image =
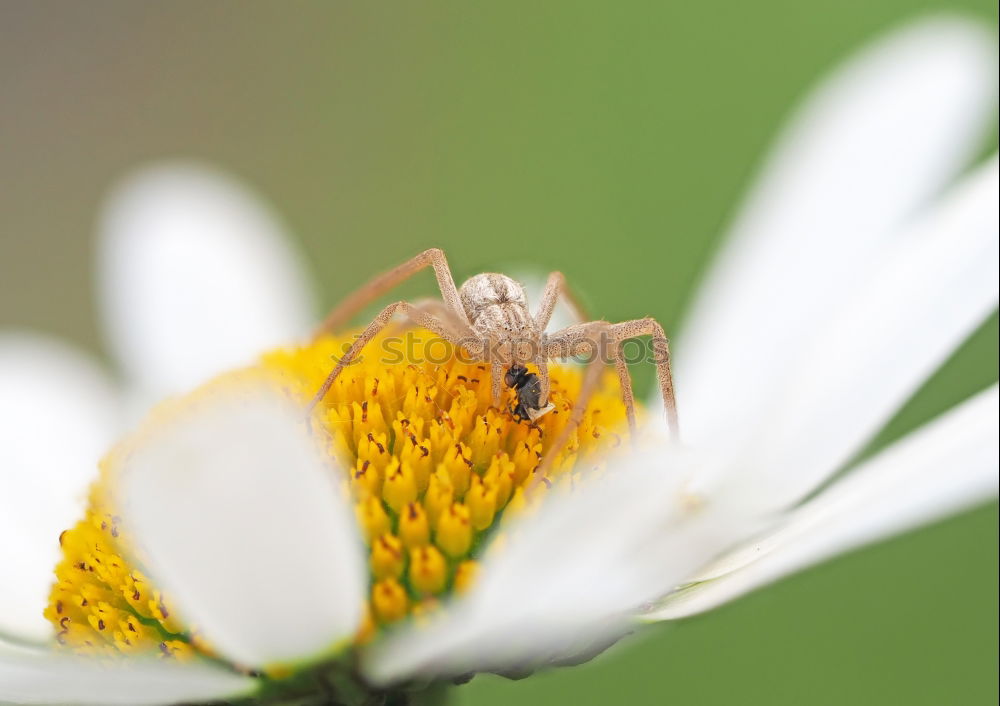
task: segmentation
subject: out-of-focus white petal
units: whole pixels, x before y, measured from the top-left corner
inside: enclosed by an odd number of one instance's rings
[[[98,267],[102,312],[112,348],[145,402],[184,391],[219,372],[246,363],[264,349],[294,340],[305,333],[314,320],[313,299],[303,265],[276,216],[242,185],[227,175],[191,164],[163,164],[139,171],[124,181],[110,196],[100,223]]]
[[[30,651],[0,646],[0,703],[87,706],[149,706],[196,702],[200,703],[249,695],[256,687],[256,680],[202,662],[180,663],[161,660],[125,660],[114,662],[104,662],[45,651]]]
[[[117,408],[115,390],[97,363],[65,345],[32,333],[0,333],[0,568],[0,635],[7,633],[27,639],[43,640],[51,636],[51,626],[42,615],[54,577],[54,568],[60,556],[58,539],[61,532],[70,527],[81,517],[85,490],[96,474],[98,458],[105,452],[115,430]]]
[[[361,618],[368,578],[353,513],[341,489],[339,472],[320,455],[318,443],[308,435],[302,410],[263,390],[248,388],[214,395],[154,431],[124,463],[120,504],[123,521],[156,585],[173,598],[186,623],[199,626],[211,645],[240,665],[259,667],[314,658],[352,635]]]
[[[745,457],[747,467],[737,471],[760,500],[772,509],[795,503],[851,458],[997,306],[1000,281],[998,274],[998,167],[996,157],[965,179],[937,209],[913,226],[913,231],[890,250],[867,282],[846,293],[838,313],[786,374],[786,385],[773,391],[769,401],[761,405],[768,424],[757,432],[752,455]]]
[[[678,389],[686,439],[710,442],[721,425],[754,433],[767,418],[759,408],[842,298],[857,284],[900,226],[923,203],[948,183],[976,150],[996,100],[996,58],[993,38],[983,27],[963,20],[933,19],[908,26],[874,44],[831,75],[803,105],[782,138],[734,224],[727,243],[701,289],[676,347]]]
[[[363,660],[363,672],[376,683],[390,683],[413,674],[455,675],[473,671],[510,669],[578,653],[594,643],[610,640],[628,631],[631,612],[689,574],[706,557],[714,554],[746,528],[735,507],[723,501],[697,508],[687,504],[679,482],[684,458],[669,456],[663,448],[646,451],[632,468],[620,468],[603,479],[580,483],[571,491],[552,490],[541,510],[513,524],[499,548],[489,549],[474,589],[425,625],[408,626],[375,646]]]
[[[854,548],[902,532],[996,497],[998,486],[998,389],[996,384],[878,455],[792,513],[775,528],[728,553],[697,574],[695,585],[668,598],[645,617],[651,620],[679,618],[708,610],[798,570]]]

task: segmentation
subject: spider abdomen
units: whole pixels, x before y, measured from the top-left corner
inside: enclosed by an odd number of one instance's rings
[[[528,309],[524,290],[521,284],[506,275],[494,273],[484,273],[472,277],[463,284],[459,292],[462,304],[474,330],[497,347],[497,352],[503,359],[528,361],[534,357],[526,349],[532,348],[538,338],[533,319]]]
[[[480,311],[490,306],[512,304],[526,310],[527,306],[526,295],[521,284],[509,277],[496,273],[484,273],[473,276],[460,287],[459,294],[462,304],[471,321],[476,320]]]

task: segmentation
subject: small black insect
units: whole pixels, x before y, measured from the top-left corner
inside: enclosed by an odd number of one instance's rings
[[[541,380],[537,374],[528,372],[524,366],[515,363],[507,371],[504,378],[506,385],[516,391],[517,399],[517,405],[510,408],[510,412],[516,421],[533,421],[553,409],[551,404],[540,408],[541,394]]]

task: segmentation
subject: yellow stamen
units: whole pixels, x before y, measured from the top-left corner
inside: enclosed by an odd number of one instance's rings
[[[409,608],[409,602],[406,591],[397,580],[391,578],[377,582],[372,589],[372,604],[375,615],[381,623],[386,623],[397,621],[405,617]]]
[[[411,550],[409,578],[411,585],[419,594],[435,594],[443,591],[448,576],[447,565],[445,559],[439,550],[430,544]]]
[[[366,617],[355,638],[359,644],[373,640],[381,625],[435,610],[450,590],[466,592],[476,579],[479,552],[502,518],[534,511],[548,483],[531,484],[532,473],[567,420],[581,382],[578,369],[551,365],[553,411],[532,424],[515,421],[507,410],[514,402],[514,391],[505,389],[501,409],[492,408],[489,366],[480,364],[422,362],[424,342],[432,340],[435,359],[440,360],[441,340],[417,330],[408,345],[407,362],[380,362],[384,341],[382,337],[369,344],[363,360],[345,369],[314,414],[313,429],[344,471],[343,484],[353,495],[358,526],[369,547],[372,584]],[[143,429],[108,453],[91,494],[86,516],[60,538],[63,553],[45,615],[56,627],[60,644],[88,654],[149,653],[180,659],[212,652],[197,630],[180,622],[168,596],[163,595],[124,557],[133,556],[109,503],[115,470],[129,447],[142,443]],[[185,411],[185,406],[226,386],[267,382],[306,404],[331,368],[331,360],[345,350],[351,339],[324,338],[310,345],[267,353],[255,367],[225,375],[184,399],[165,404],[146,424],[147,429]],[[592,471],[618,443],[625,418],[616,379],[609,371],[565,449],[559,450],[548,474],[553,478]]]
[[[404,545],[411,548],[428,544],[430,535],[427,513],[422,504],[412,501],[399,516],[399,529],[401,538]]]
[[[467,506],[460,503],[453,503],[449,508],[442,512],[439,518],[435,534],[435,540],[445,553],[454,558],[462,557],[469,551],[472,540],[472,529],[470,519],[470,512]]]
[[[415,501],[418,495],[417,479],[409,464],[401,464],[398,459],[394,458],[386,470],[386,476],[383,488],[383,498],[392,512],[398,515],[404,507]]]
[[[370,561],[372,573],[376,578],[396,578],[400,576],[403,570],[405,559],[402,542],[394,535],[388,533],[381,536],[372,544]]]
[[[376,497],[368,497],[360,502],[357,507],[356,514],[360,525],[369,542],[373,541],[391,530],[391,521],[381,501]]]
[[[470,513],[471,522],[475,530],[482,531],[491,526],[497,506],[498,490],[495,486],[489,484],[477,475],[473,477],[472,487],[466,497],[466,503]]]

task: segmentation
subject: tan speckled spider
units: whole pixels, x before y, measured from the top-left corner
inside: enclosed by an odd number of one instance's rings
[[[670,432],[675,438],[679,430],[670,364],[668,341],[660,324],[650,317],[617,323],[586,321],[579,304],[566,287],[564,276],[559,272],[550,273],[536,314],[530,315],[523,286],[506,275],[491,273],[476,274],[457,289],[443,250],[432,248],[397,267],[374,278],[335,308],[316,330],[316,337],[341,328],[362,308],[428,265],[434,269],[442,299],[415,304],[400,300],[385,307],[365,329],[331,371],[310,404],[310,409],[323,399],[340,373],[358,356],[363,348],[398,314],[464,348],[472,357],[490,364],[493,406],[500,407],[503,380],[518,391],[519,407],[532,421],[549,411],[548,398],[550,384],[547,361],[585,355],[591,357],[570,419],[551,448],[561,449],[580,420],[597,385],[608,346],[618,374],[630,432],[634,435],[636,422],[632,384],[621,345],[627,340],[644,335],[652,336],[655,363]],[[565,298],[581,322],[548,335],[545,331],[560,295]],[[525,364],[537,365],[538,378],[524,370]],[[541,470],[547,465],[543,458]]]

